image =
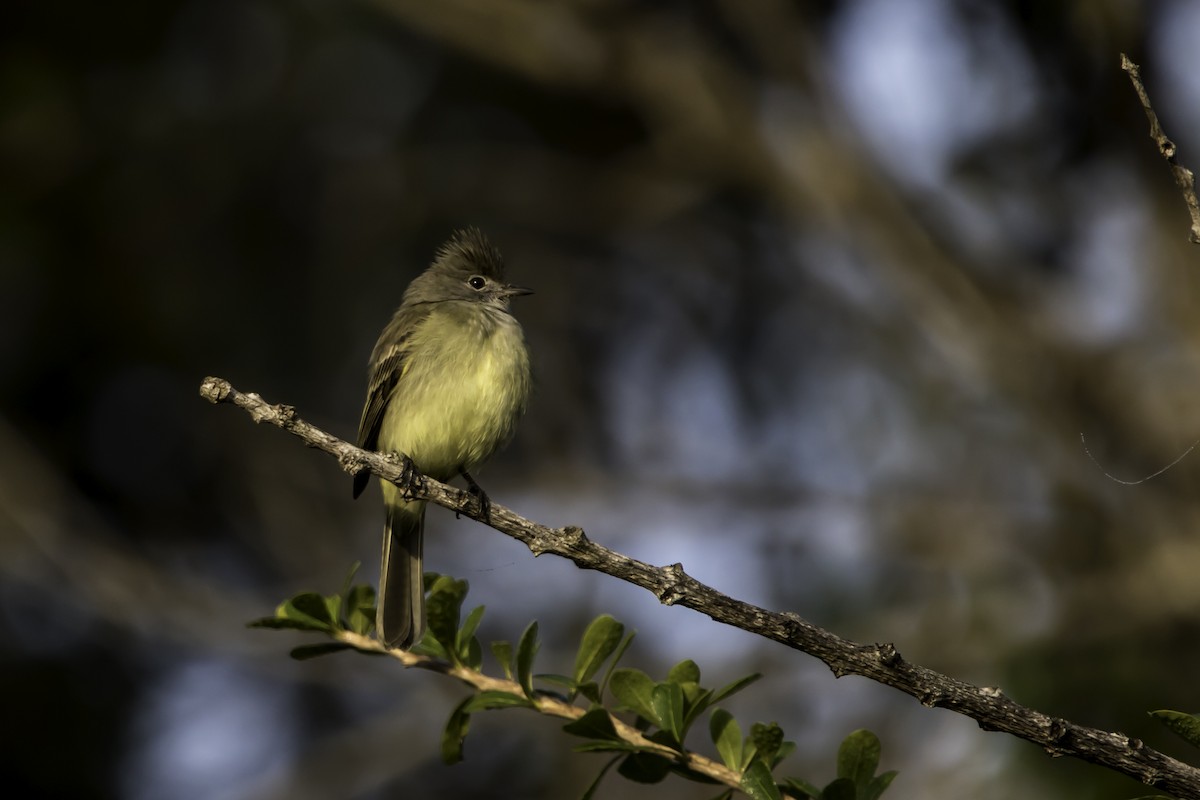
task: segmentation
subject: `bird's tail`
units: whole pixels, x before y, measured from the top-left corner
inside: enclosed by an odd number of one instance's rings
[[[376,624],[378,635],[387,646],[408,649],[420,639],[424,628],[424,600],[422,554],[425,502],[388,503],[383,542]]]

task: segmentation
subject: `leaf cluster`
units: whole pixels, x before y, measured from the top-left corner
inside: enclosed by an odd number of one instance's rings
[[[821,789],[799,777],[775,777],[775,769],[796,748],[776,722],[751,724],[746,733],[731,712],[717,705],[762,678],[753,673],[715,689],[702,686],[700,667],[690,659],[682,660],[657,681],[640,669],[618,666],[636,635],[608,614],[595,618],[583,633],[570,674],[534,672],[539,646],[537,621],[530,622],[515,645],[507,641],[491,642],[490,650],[504,676],[503,681],[483,675],[483,649],[476,635],[486,609],[480,605],[461,615],[469,586],[466,581],[430,573],[425,576],[427,632],[411,653],[440,661],[476,691],[454,707],[442,736],[442,755],[447,764],[461,761],[472,714],[487,710],[522,708],[571,717],[563,731],[585,739],[575,750],[613,754],[582,797],[589,800],[612,767],[624,778],[641,783],[656,784],[672,773],[693,781],[727,786],[716,798],[722,800],[740,791],[754,800],[780,800],[785,796],[832,800],[877,800],[896,775],[894,771],[876,774],[880,756],[880,740],[868,730],[854,731],[840,744],[836,779]],[[328,596],[305,592],[279,605],[275,616],[250,623],[255,627],[304,630],[336,636],[343,631],[367,636],[374,627],[374,592],[369,585],[352,586],[353,570],[340,594]],[[723,772],[685,744],[690,732],[707,714],[709,738],[727,772]],[[296,648],[291,653],[294,658],[308,658],[348,649],[372,652],[342,641]]]
[[[305,631],[323,633],[331,636],[343,631],[366,635],[374,630],[376,600],[374,587],[366,584],[351,584],[360,564],[355,563],[348,574],[341,593],[327,596],[312,592],[299,594],[281,603],[272,617],[261,618],[248,623],[248,627]],[[295,647],[290,653],[291,657],[302,660],[356,648],[348,643],[336,641],[328,643]],[[366,653],[375,655],[374,651],[361,650]]]

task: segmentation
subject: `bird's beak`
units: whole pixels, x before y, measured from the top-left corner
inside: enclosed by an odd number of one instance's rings
[[[524,296],[534,294],[533,290],[525,287],[510,285],[506,285],[504,289],[504,297]]]

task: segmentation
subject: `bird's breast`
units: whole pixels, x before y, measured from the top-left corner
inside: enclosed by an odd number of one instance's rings
[[[443,481],[478,465],[510,438],[517,420],[524,410],[531,387],[529,359],[521,327],[511,315],[481,311],[476,314],[434,312],[416,329],[402,375],[384,411],[379,440],[381,451],[407,453],[424,473]]]

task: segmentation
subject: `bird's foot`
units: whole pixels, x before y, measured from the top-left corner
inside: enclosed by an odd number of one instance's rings
[[[419,491],[423,490],[422,480],[423,476],[411,458],[404,454],[395,454],[399,460],[402,471],[402,477],[398,485],[401,489],[403,499],[407,501],[413,500]]]
[[[479,507],[479,513],[482,519],[486,523],[490,523],[490,513],[491,505],[489,497],[479,485],[466,471],[460,472],[468,485],[468,493],[477,500]]]

